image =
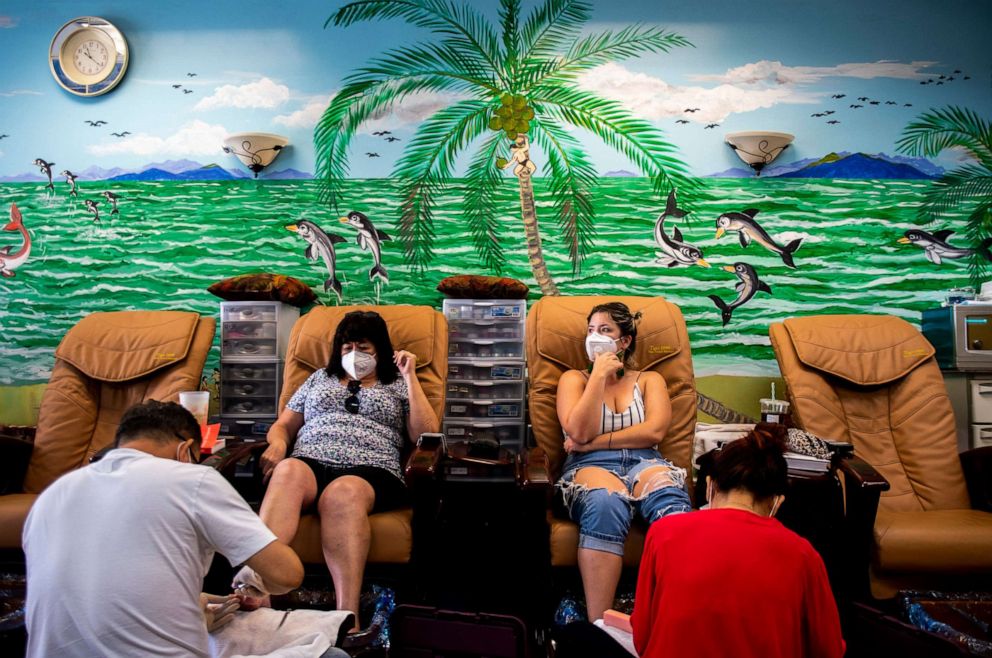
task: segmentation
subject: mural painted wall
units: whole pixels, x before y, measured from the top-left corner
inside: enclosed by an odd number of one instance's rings
[[[971,197],[913,236],[919,208],[941,175],[960,166],[981,166],[980,153],[956,147],[924,159],[900,140],[911,123],[944,108],[961,108],[980,124],[992,115],[992,57],[983,45],[992,3],[951,0],[935,12],[931,2],[722,2],[522,2],[455,2],[452,16],[424,11],[384,17],[336,3],[300,0],[290,10],[263,2],[177,2],[156,6],[119,0],[90,3],[84,11],[113,21],[127,36],[132,57],[123,83],[107,95],[80,100],[57,87],[48,69],[47,46],[60,26],[83,11],[77,2],[10,0],[0,8],[0,35],[11,58],[0,75],[0,198],[5,220],[0,243],[0,386],[21,386],[47,380],[53,348],[67,328],[89,311],[131,308],[186,308],[216,314],[218,300],[204,290],[211,282],[238,273],[267,270],[296,276],[314,287],[324,303],[441,303],[436,282],[449,274],[498,272],[523,279],[538,294],[662,294],[681,306],[688,321],[698,375],[774,375],[776,371],[766,325],[796,314],[882,312],[917,321],[919,311],[968,281],[965,229]],[[756,179],[723,140],[726,133],[745,130],[792,132],[796,141]],[[283,133],[291,142],[258,180],[221,147],[225,135],[243,131]]]

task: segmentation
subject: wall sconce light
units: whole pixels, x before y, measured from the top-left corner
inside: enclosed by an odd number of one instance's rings
[[[283,148],[287,146],[289,142],[288,138],[279,135],[267,133],[246,133],[229,134],[224,140],[223,152],[235,155],[245,166],[253,172],[256,179],[262,170],[273,162]]]
[[[735,151],[742,161],[749,165],[759,176],[762,169],[773,161],[781,152],[787,148],[794,139],[794,135],[786,133],[758,131],[747,131],[726,134],[725,140]]]

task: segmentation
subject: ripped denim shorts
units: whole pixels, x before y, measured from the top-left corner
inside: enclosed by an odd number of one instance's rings
[[[608,552],[623,556],[624,543],[635,512],[650,524],[667,515],[691,511],[691,502],[685,487],[686,471],[673,465],[652,448],[639,449],[600,450],[586,453],[573,453],[568,456],[563,467],[563,474],[556,486],[562,493],[570,518],[580,526],[579,547]],[[604,488],[591,488],[575,482],[576,472],[585,467],[599,467],[616,475],[626,486],[626,490],[614,492]],[[632,494],[644,470],[658,466],[668,466],[671,470],[658,477],[658,481],[647,485],[648,491],[637,498]]]

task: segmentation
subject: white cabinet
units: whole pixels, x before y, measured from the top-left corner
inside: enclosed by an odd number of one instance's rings
[[[222,418],[241,419],[274,419],[277,414],[284,359],[290,332],[299,315],[299,309],[279,302],[221,302],[221,368],[220,411]]]
[[[943,377],[954,412],[959,451],[992,445],[992,373],[942,370]]]
[[[523,450],[525,431],[525,373],[524,346],[526,311],[526,300],[444,299],[443,306],[449,329],[449,359],[443,431],[452,441],[491,441],[514,451]]]

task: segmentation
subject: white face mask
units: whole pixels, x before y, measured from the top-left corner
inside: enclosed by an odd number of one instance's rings
[[[615,353],[620,351],[615,340],[598,333],[587,334],[585,342],[586,353],[590,361],[595,361],[598,355],[602,353],[609,352]]]
[[[375,356],[357,350],[353,350],[342,357],[342,366],[349,376],[356,380],[360,380],[375,371],[377,362]]]

